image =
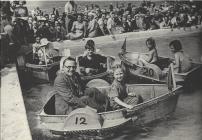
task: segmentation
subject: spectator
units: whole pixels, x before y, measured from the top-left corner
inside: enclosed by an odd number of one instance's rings
[[[86,34],[85,24],[84,23],[82,17],[83,16],[79,14],[77,17],[77,21],[74,21],[73,24],[71,31],[71,33],[67,34],[66,38],[67,36],[67,38],[72,40],[79,39],[83,38]]]
[[[71,23],[74,21],[74,17],[73,14],[75,10],[76,12],[76,5],[74,1],[72,0],[68,0],[68,1],[65,5],[65,10],[64,10],[66,15],[65,19],[65,23],[66,27],[65,25],[66,29],[66,32],[69,33],[71,29],[71,25],[70,27]]]
[[[88,37],[92,38],[97,36],[98,32],[98,24],[94,17],[95,17],[95,13],[94,15],[92,14],[90,14],[89,17],[90,21],[89,22],[87,31],[88,35]]]
[[[110,17],[107,22],[107,28],[109,32],[109,35],[110,33],[113,37],[115,30],[115,25],[114,16],[114,12],[111,12],[110,15]]]

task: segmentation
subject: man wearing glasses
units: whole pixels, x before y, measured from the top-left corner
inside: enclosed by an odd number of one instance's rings
[[[56,78],[54,82],[55,98],[55,111],[56,115],[63,115],[68,114],[73,110],[77,108],[83,108],[85,107],[93,110],[98,112],[106,110],[108,107],[108,100],[107,96],[99,92],[99,90],[95,88],[90,88],[86,90],[85,91],[85,97],[84,94],[84,88],[83,88],[79,74],[76,71],[76,62],[74,58],[68,57],[63,62],[63,67],[61,71]]]
[[[82,95],[83,97],[83,88],[81,82],[81,80],[78,74],[77,72],[76,74],[76,63],[74,58],[68,57],[63,62],[63,67],[61,71],[56,78],[54,82],[54,89],[56,93],[55,96],[55,108],[56,114],[60,115],[69,114],[73,109],[86,106],[80,98]]]

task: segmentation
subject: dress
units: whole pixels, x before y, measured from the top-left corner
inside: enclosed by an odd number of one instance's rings
[[[84,23],[83,22],[81,23],[77,21],[75,21],[74,23],[73,21],[72,32],[70,33],[69,34],[70,39],[75,40],[76,39],[80,39],[84,37]]]
[[[79,76],[78,73],[74,74],[73,76],[69,76],[63,72],[60,72],[56,78],[54,82],[55,97],[55,109],[56,115],[61,115],[68,114],[74,109],[80,107],[85,107],[85,105],[80,98],[83,94],[83,89],[81,85],[81,81]]]
[[[92,38],[97,36],[98,26],[98,24],[96,20],[94,18],[93,20],[89,22],[88,27],[88,37]]]
[[[140,95],[136,96],[129,96],[127,93],[127,91],[126,86],[124,82],[120,82],[116,80],[114,80],[111,86],[111,87],[110,91],[108,95],[110,99],[110,106],[115,110],[121,108],[120,104],[119,106],[114,100],[116,96],[117,97],[122,101],[126,103],[126,104],[135,105],[142,102],[143,101],[141,96]]]

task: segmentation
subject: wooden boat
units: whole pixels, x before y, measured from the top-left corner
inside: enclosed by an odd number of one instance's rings
[[[78,72],[81,76],[82,81],[84,81],[86,83],[91,80],[94,79],[103,79],[109,82],[110,83],[111,83],[113,79],[112,70],[113,63],[115,62],[115,57],[111,56],[104,56],[108,59],[107,60],[106,64],[103,64],[103,71],[102,71],[99,73],[92,75],[85,75],[81,74],[80,68],[79,61],[80,60],[82,56],[80,55],[76,57]]]
[[[144,66],[139,64],[138,61],[140,60],[137,60],[141,57],[141,53],[137,52],[126,52],[126,39],[122,47],[122,52],[121,52],[118,54],[120,59],[121,59],[123,67],[124,67],[129,75],[133,75],[142,79],[149,81],[160,83],[165,83],[167,78],[167,72],[163,71],[164,68],[168,68],[171,63],[173,60],[173,59],[165,57],[159,57],[158,64],[149,64]],[[183,83],[189,80],[185,80],[191,77],[198,72],[201,72],[202,68],[202,63],[192,62],[192,67],[188,72],[182,73],[175,73],[176,82],[179,83]]]
[[[49,82],[53,80],[56,76],[56,73],[59,69],[60,62],[61,56],[53,57],[53,63],[48,64],[44,65],[40,65],[35,63],[33,60],[33,55],[32,51],[30,51],[25,54],[26,55],[21,55],[17,57],[17,61],[18,69],[19,69],[30,74],[31,76],[40,81],[45,81]]]
[[[144,125],[158,119],[162,118],[167,115],[175,111],[178,99],[182,86],[176,84],[174,80],[174,74],[169,74],[171,78],[169,78],[170,82],[168,82],[168,86],[165,84],[137,84],[127,85],[128,91],[131,93],[136,93],[140,94],[143,98],[144,102],[134,106],[134,108],[130,110],[125,108],[113,111],[109,111],[98,113],[86,108],[80,108],[73,111],[67,115],[55,115],[54,104],[54,95],[50,98],[43,108],[39,115],[41,123],[45,129],[50,130],[53,134],[60,135],[83,135],[98,136],[103,137],[107,134],[112,133],[126,125],[136,125],[134,126]],[[111,87],[107,86],[105,87],[101,87],[97,88],[103,93],[108,94]]]

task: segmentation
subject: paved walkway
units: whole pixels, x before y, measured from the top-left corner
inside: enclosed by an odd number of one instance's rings
[[[1,140],[32,140],[31,136],[30,131],[28,124],[23,98],[18,76],[15,65],[10,65],[8,69],[8,66],[1,70]]]

